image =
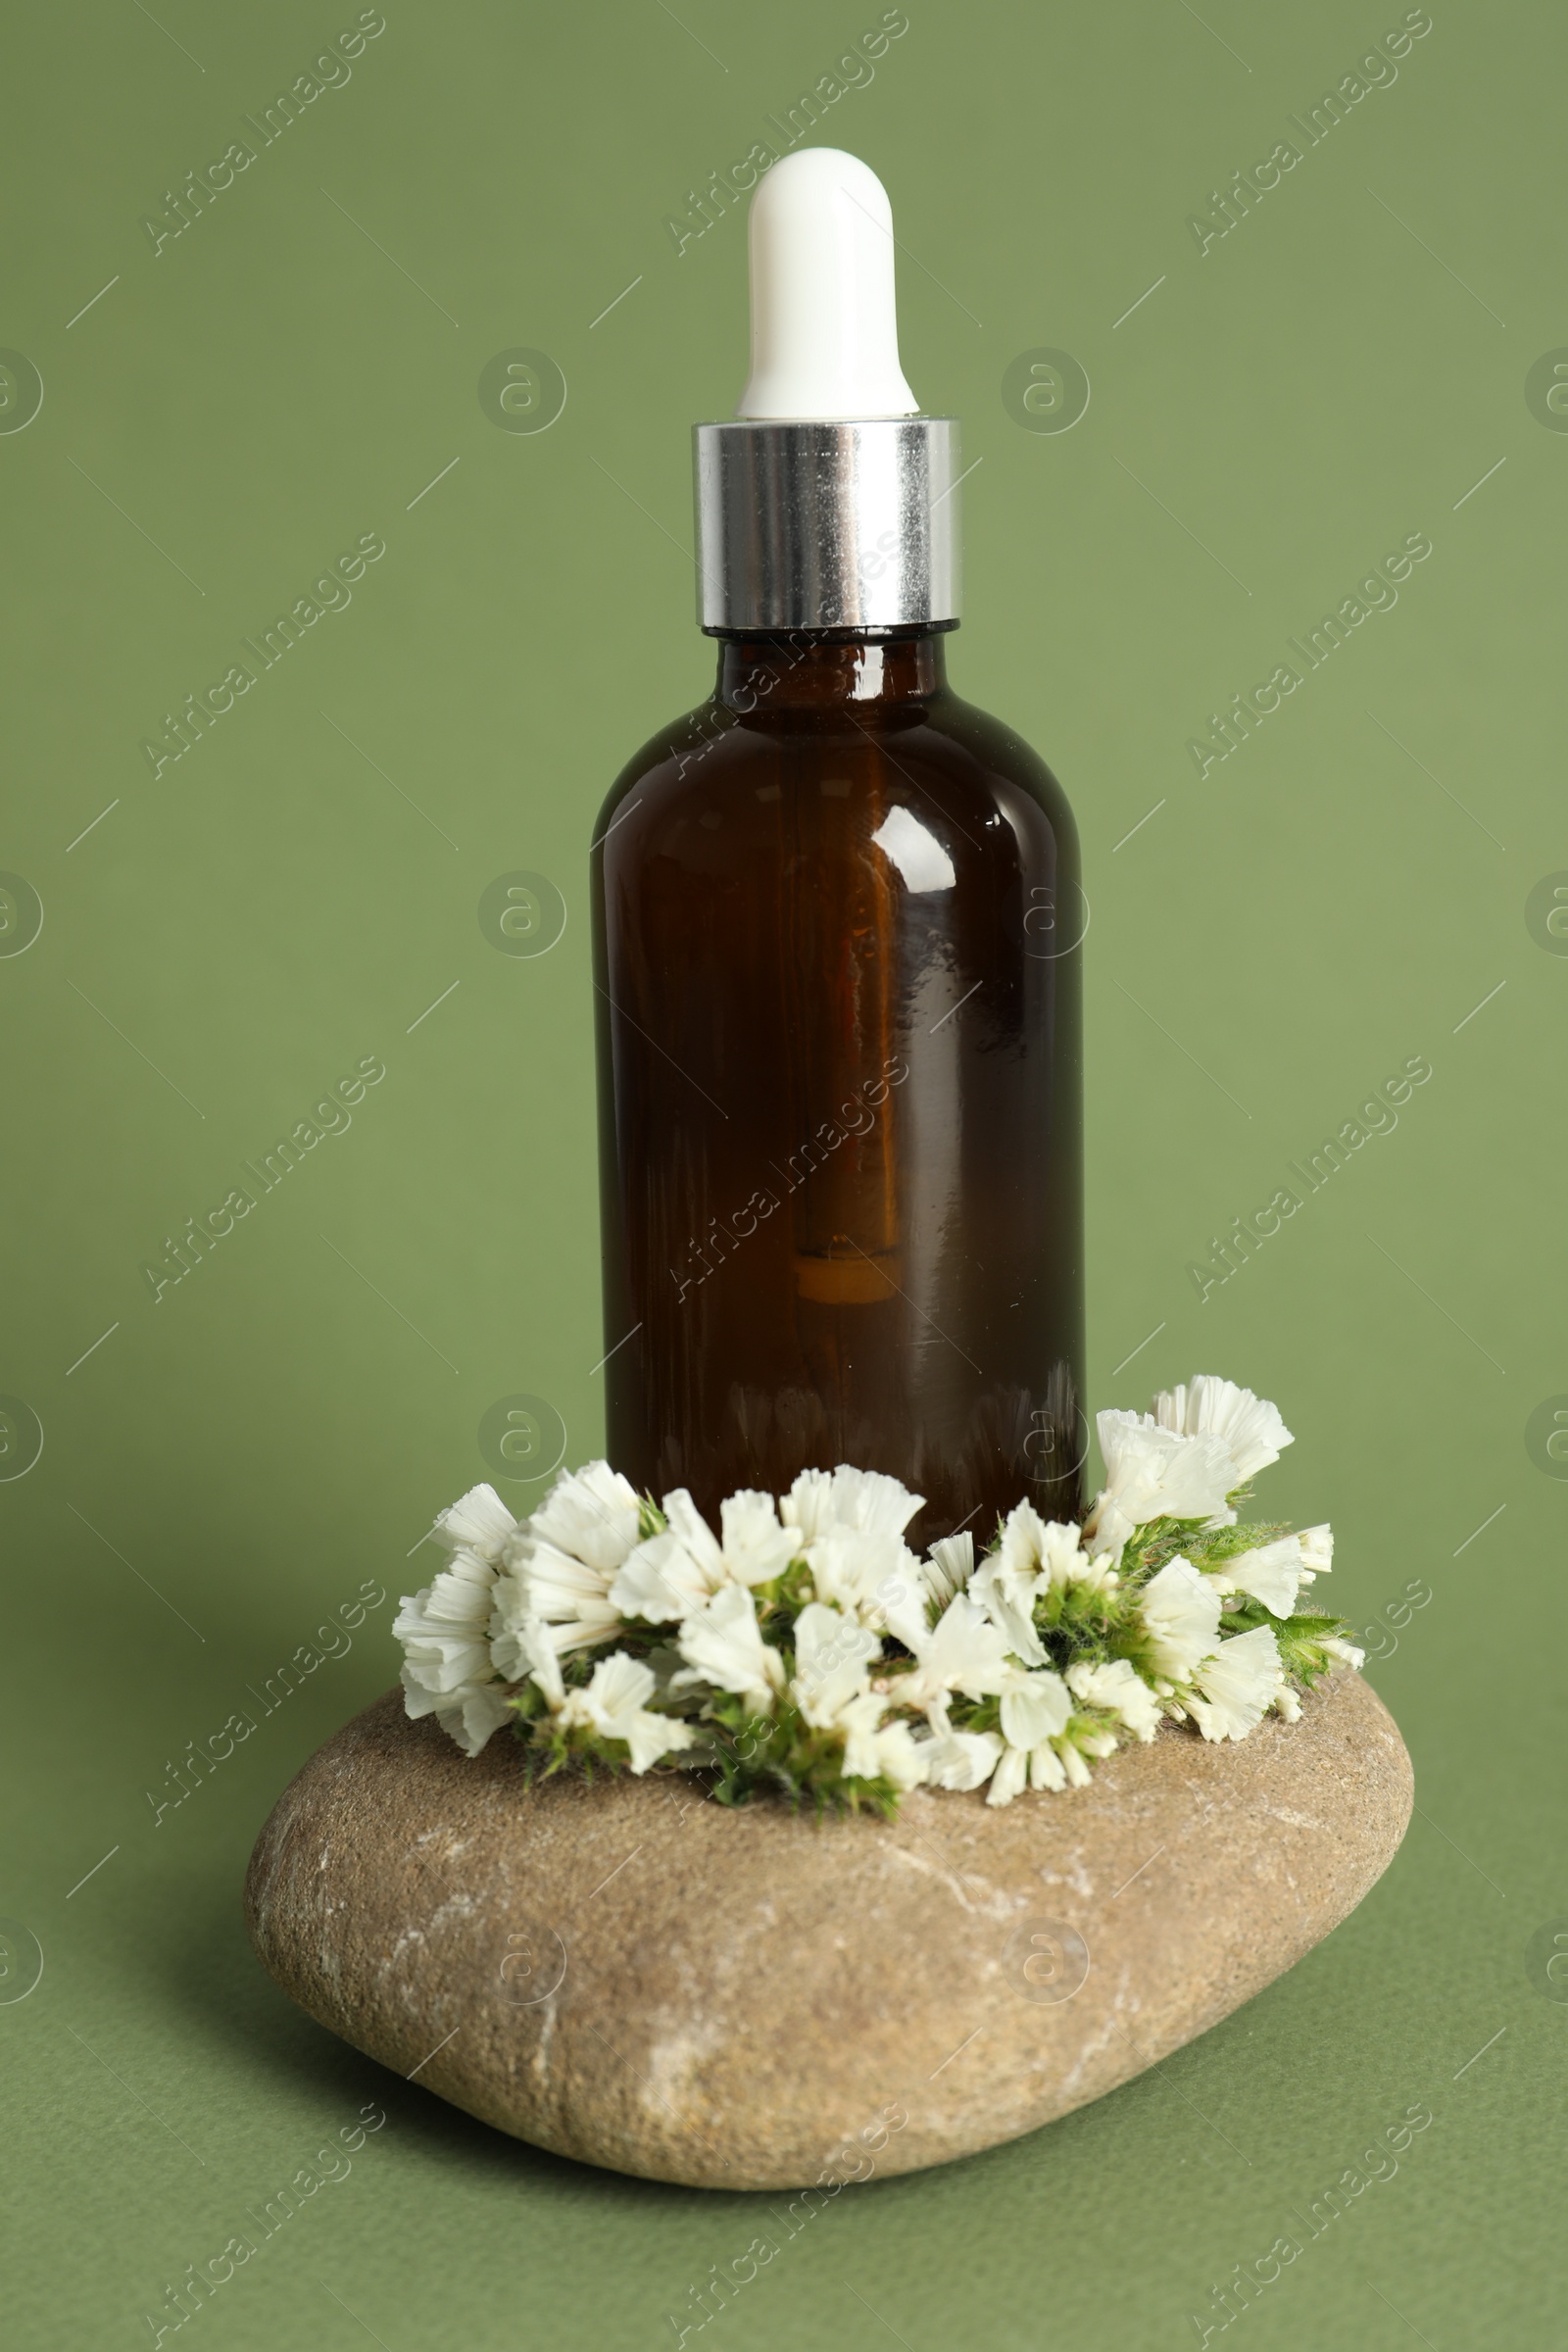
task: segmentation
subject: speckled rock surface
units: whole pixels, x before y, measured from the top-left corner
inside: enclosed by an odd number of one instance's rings
[[[388,1693],[318,1750],[278,1802],[255,1849],[246,1886],[246,1923],[263,1965],[305,2010],[363,2051],[494,2126],[551,2150],[631,2174],[710,2187],[776,2189],[872,2169],[882,2175],[927,2167],[1018,2135],[1097,2097],[1216,2023],[1298,1959],[1353,1908],[1394,1856],[1412,1808],[1410,1761],[1386,1708],[1357,1674],[1335,1674],[1292,1727],[1271,1719],[1241,1745],[1212,1746],[1174,1727],[1102,1764],[1090,1788],[988,1808],[981,1796],[915,1790],[892,1826],[867,1818],[820,1823],[767,1802],[728,1811],[680,1775],[524,1786],[519,1750],[502,1735],[473,1762]]]

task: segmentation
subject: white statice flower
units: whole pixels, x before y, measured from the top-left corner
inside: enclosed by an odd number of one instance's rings
[[[723,1500],[720,1506],[720,1545],[727,1577],[751,1589],[781,1576],[800,1549],[796,1532],[781,1525],[773,1497],[765,1493],[744,1489]]]
[[[619,1568],[639,1540],[639,1500],[634,1487],[601,1458],[574,1472],[563,1472],[527,1524],[528,1533],[603,1572],[608,1577]]]
[[[1284,1679],[1273,1630],[1258,1628],[1220,1642],[1215,1650],[1194,1668],[1191,1678],[1194,1694],[1186,1699],[1187,1708],[1206,1740],[1240,1740],[1250,1734],[1275,1701]]]
[[[1218,1376],[1200,1375],[1153,1398],[1153,1417],[1162,1428],[1189,1436],[1215,1435],[1225,1444],[1235,1467],[1229,1490],[1250,1483],[1256,1472],[1276,1461],[1284,1447],[1295,1442],[1275,1404]]]
[[[969,1582],[968,1592],[1007,1640],[1009,1648],[1028,1665],[1044,1666],[1047,1655],[1033,1621],[1034,1606],[1051,1586],[1050,1548],[1056,1529],[1041,1521],[1030,1502],[1019,1502],[1004,1522],[997,1549],[984,1558]],[[1071,1536],[1076,1544],[1078,1531],[1074,1529]]]
[[[896,1717],[886,1718],[887,1698],[870,1690],[851,1700],[842,1710],[839,1721],[845,1736],[845,1775],[868,1780],[885,1778],[901,1790],[919,1785],[925,1776],[926,1746],[916,1740],[907,1723]]]
[[[1042,1520],[1032,1504],[1023,1500],[1008,1514],[996,1551],[988,1555],[974,1575],[968,1590],[1006,1635],[1016,1655],[1030,1665],[1043,1665],[1047,1657],[1034,1623],[1034,1605],[1053,1589],[1073,1585],[1108,1592],[1119,1582],[1108,1552],[1092,1555],[1083,1548],[1080,1529],[1074,1524]]]
[[[1228,1559],[1208,1574],[1208,1581],[1222,1593],[1239,1591],[1258,1600],[1276,1616],[1285,1619],[1294,1612],[1303,1568],[1300,1537],[1291,1534]]]
[[[1110,1563],[1103,1551],[1093,1556],[1084,1547],[1082,1531],[1076,1524],[1043,1520],[1027,1500],[1014,1507],[1004,1523],[997,1557],[1008,1568],[1040,1575],[1046,1588],[1063,1588],[1069,1585],[1099,1586],[1105,1583]]]
[[[799,1472],[787,1494],[780,1498],[780,1515],[783,1522],[797,1531],[803,1544],[811,1543],[830,1526],[838,1524],[833,1498],[834,1478],[832,1473],[814,1468]]]
[[[927,1560],[923,1565],[923,1579],[928,1594],[944,1608],[956,1592],[967,1588],[974,1573],[974,1546],[972,1534],[966,1530],[932,1543]]]
[[[885,1778],[902,1790],[917,1785],[923,1776],[922,1758],[906,1722],[887,1718],[890,1695],[869,1690],[869,1664],[882,1653],[880,1640],[867,1628],[821,1602],[808,1603],[795,1623],[796,1670],[788,1694],[811,1728],[840,1731],[845,1740],[845,1775],[869,1780]]]
[[[677,1645],[688,1670],[673,1675],[671,1689],[702,1685],[739,1696],[758,1713],[772,1712],[785,1682],[785,1664],[780,1652],[762,1639],[753,1592],[742,1584],[730,1584],[721,1588],[703,1608],[690,1614],[682,1621]]]
[[[844,1609],[878,1631],[889,1622],[888,1609],[912,1604],[922,1609],[929,1587],[922,1567],[904,1541],[904,1531],[924,1500],[893,1477],[841,1465],[831,1473],[813,1469],[802,1472],[779,1502],[781,1520],[794,1534],[795,1548],[807,1558],[816,1598]]]
[[[508,1716],[507,1694],[496,1673],[489,1637],[496,1572],[493,1565],[473,1550],[457,1548],[448,1567],[416,1595],[403,1597],[393,1631],[406,1649],[402,1676],[407,1715],[416,1719],[434,1712],[443,1729],[470,1756],[476,1755]]]
[[[1218,1591],[1180,1554],[1165,1564],[1142,1589],[1139,1604],[1142,1624],[1149,1639],[1155,1672],[1175,1683],[1188,1683],[1198,1662],[1216,1647],[1222,1604]]]
[[[986,1801],[989,1806],[1001,1807],[1011,1803],[1027,1784],[1030,1762],[1029,1750],[1008,1745],[997,1763],[987,1789]]]
[[[1231,1558],[1206,1574],[1219,1592],[1241,1591],[1263,1603],[1276,1617],[1288,1618],[1297,1607],[1301,1588],[1310,1586],[1317,1575],[1330,1572],[1334,1541],[1329,1526],[1321,1525],[1283,1537]]]
[[[1071,1744],[1063,1741],[1073,1711],[1069,1686],[1053,1670],[1029,1672],[1010,1665],[1000,1705],[1001,1730],[1006,1744],[988,1790],[987,1803],[998,1807],[1010,1803],[1028,1782],[1036,1788],[1059,1789],[1079,1777],[1081,1762]]]
[[[648,1710],[647,1701],[658,1693],[659,1679],[651,1666],[621,1651],[598,1660],[588,1686],[565,1690],[555,1629],[537,1620],[523,1620],[516,1629],[515,1642],[519,1662],[544,1696],[552,1719],[564,1732],[588,1728],[603,1738],[623,1740],[631,1750],[630,1769],[640,1775],[666,1754],[693,1746],[699,1736],[687,1723]]]
[[[1332,1528],[1325,1523],[1298,1532],[1298,1539],[1300,1547],[1303,1584],[1310,1584],[1318,1575],[1331,1572],[1334,1546]]]
[[[946,1733],[951,1695],[956,1689],[974,1698],[1001,1691],[1016,1669],[1007,1665],[1007,1640],[966,1592],[954,1597],[934,1628],[928,1629],[903,1617],[894,1629],[917,1661],[912,1673],[897,1678],[896,1690],[899,1703],[924,1710],[934,1732]]]
[[[603,1573],[551,1545],[522,1539],[517,1548],[521,1556],[503,1570],[496,1582],[491,1629],[493,1655],[500,1672],[514,1679],[527,1670],[520,1662],[519,1634],[524,1623],[546,1624],[560,1652],[592,1645],[619,1634],[623,1621],[609,1597]]]
[[[925,1498],[908,1492],[896,1477],[841,1465],[831,1473],[809,1469],[799,1474],[779,1506],[783,1523],[798,1530],[808,1544],[834,1528],[849,1528],[862,1533],[900,1538]]]
[[[1364,1649],[1338,1638],[1330,1637],[1323,1640],[1321,1645],[1325,1651],[1345,1664],[1358,1670],[1363,1666],[1366,1653]]]
[[[656,1678],[650,1666],[618,1650],[597,1662],[589,1685],[569,1691],[555,1717],[562,1729],[589,1728],[602,1738],[625,1742],[630,1750],[630,1769],[634,1775],[644,1774],[665,1754],[692,1746],[698,1738],[692,1727],[676,1719],[648,1711],[647,1700],[655,1694]]]
[[[1009,1747],[1029,1752],[1046,1740],[1059,1736],[1066,1728],[1072,1712],[1072,1699],[1066,1683],[1054,1671],[1025,1671],[1014,1667],[1004,1687],[1000,1706],[1001,1730]]]
[[[566,1699],[560,1651],[553,1629],[537,1619],[524,1619],[517,1627],[513,1640],[517,1676],[527,1676],[537,1685],[552,1712],[559,1712]]]
[[[1201,1521],[1208,1526],[1233,1525],[1235,1517],[1225,1498],[1238,1482],[1234,1460],[1222,1437],[1208,1433],[1183,1435],[1165,1428],[1150,1417],[1122,1411],[1102,1411],[1097,1419],[1107,1481],[1086,1522],[1085,1533],[1093,1539],[1097,1550],[1109,1550],[1116,1558],[1136,1527],[1161,1517]]]
[[[869,1663],[881,1655],[881,1642],[874,1633],[835,1608],[813,1601],[801,1610],[793,1630],[796,1665],[789,1695],[807,1723],[816,1729],[838,1728],[846,1709],[869,1691]]]
[[[1299,1719],[1301,1712],[1299,1697],[1289,1682],[1282,1681],[1273,1697],[1272,1705],[1286,1723],[1294,1723]]]
[[[968,1594],[1004,1638],[1008,1649],[1029,1666],[1044,1666],[1048,1655],[1034,1623],[1033,1612],[1036,1601],[1047,1588],[1045,1579],[1006,1565],[999,1551],[983,1560],[967,1587]]]
[[[1073,1574],[1067,1581],[1082,1591],[1112,1592],[1119,1588],[1121,1581],[1115,1552],[1097,1545],[1092,1554],[1088,1549],[1080,1550],[1073,1565]]]
[[[1004,1754],[1004,1741],[994,1734],[948,1731],[938,1736],[916,1742],[916,1751],[922,1766],[922,1777],[928,1786],[954,1790],[970,1790],[985,1784]]]
[[[1067,1669],[1066,1680],[1074,1695],[1086,1704],[1114,1712],[1126,1729],[1141,1742],[1152,1741],[1164,1714],[1160,1701],[1128,1660],[1118,1659],[1102,1664],[1080,1662]]]
[[[667,1528],[638,1543],[611,1584],[610,1599],[624,1617],[642,1619],[655,1624],[678,1622],[701,1607],[725,1581],[720,1548],[686,1490],[677,1490],[663,1497]]]
[[[621,1615],[609,1596],[609,1586],[638,1541],[639,1509],[635,1489],[601,1459],[575,1472],[563,1472],[538,1509],[505,1543],[491,1630],[495,1660],[502,1673],[514,1677],[524,1672],[518,1645],[519,1628],[531,1619],[552,1627],[555,1645],[561,1653],[611,1639],[621,1630]]]
[[[756,1587],[780,1575],[800,1549],[799,1538],[781,1525],[771,1496],[745,1490],[725,1499],[720,1508],[722,1539],[715,1537],[686,1490],[676,1490],[662,1497],[667,1529],[637,1544],[611,1586],[611,1599],[623,1615],[658,1623],[679,1622],[706,1604],[710,1595],[727,1586]]]
[[[495,1568],[500,1563],[506,1543],[516,1531],[518,1523],[490,1485],[481,1483],[468,1491],[458,1501],[437,1516],[429,1537],[449,1552],[466,1549]]]
[[[831,1603],[875,1630],[907,1619],[923,1627],[926,1622],[926,1584],[918,1561],[898,1535],[882,1531],[861,1531],[846,1527],[830,1527],[808,1544],[805,1551],[816,1599]]]

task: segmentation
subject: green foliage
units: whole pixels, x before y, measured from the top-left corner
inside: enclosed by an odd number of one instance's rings
[[[674,1769],[703,1771],[710,1776],[710,1794],[720,1803],[741,1806],[764,1791],[782,1795],[794,1809],[808,1803],[818,1815],[873,1811],[890,1820],[897,1814],[899,1790],[890,1780],[847,1775],[843,1734],[808,1725],[798,1708],[782,1701],[773,1714],[758,1714],[734,1693],[715,1691],[681,1703],[655,1701],[655,1709],[690,1723],[699,1735],[701,1744],[670,1759]],[[564,1729],[532,1680],[521,1683],[511,1697],[514,1732],[526,1746],[528,1783],[572,1767],[591,1780],[595,1764],[613,1771],[626,1768],[631,1754],[626,1742],[604,1737],[584,1724]],[[613,1639],[615,1645],[663,1664],[680,1665],[678,1655],[666,1649],[660,1658],[661,1636],[627,1628]],[[561,1663],[567,1688],[587,1685],[601,1648],[570,1652]],[[789,1629],[776,1602],[772,1631],[788,1671],[793,1674],[794,1653],[783,1645]]]
[[[1297,1613],[1281,1626],[1276,1620],[1275,1629],[1282,1663],[1288,1676],[1310,1689],[1323,1674],[1337,1662],[1322,1645],[1326,1637],[1349,1642],[1351,1630],[1346,1622],[1333,1616],[1313,1613]]]
[[[791,1561],[780,1576],[754,1589],[754,1595],[765,1638],[777,1644],[788,1639],[788,1631],[803,1608],[815,1597],[808,1564],[803,1556]]]
[[[712,1737],[711,1764],[717,1776],[711,1792],[716,1802],[739,1806],[769,1790],[784,1796],[794,1810],[808,1802],[818,1816],[871,1810],[890,1820],[897,1816],[899,1792],[891,1781],[851,1777],[844,1772],[845,1749],[842,1735],[808,1726],[795,1707],[782,1703],[774,1716],[726,1720],[728,1709],[743,1717],[741,1702],[726,1697],[709,1704],[703,1729]]]
[[[1126,1542],[1118,1567],[1122,1582],[1128,1585],[1145,1582],[1171,1558],[1179,1553],[1192,1558],[1191,1546],[1203,1543],[1202,1521],[1163,1517],[1136,1528]]]
[[[1125,1653],[1125,1639],[1137,1623],[1138,1588],[1123,1582],[1107,1590],[1082,1584],[1054,1586],[1037,1603],[1033,1619],[1053,1666],[1059,1672],[1080,1661],[1097,1664]]]
[[[667,1530],[667,1518],[652,1494],[646,1494],[639,1498],[638,1508],[639,1540],[644,1541]]]

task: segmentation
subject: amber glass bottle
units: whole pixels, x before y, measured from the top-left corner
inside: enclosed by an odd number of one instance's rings
[[[781,1493],[805,1465],[891,1471],[927,1498],[914,1541],[968,1527],[988,1540],[997,1516],[1027,1494],[1048,1517],[1076,1510],[1088,1431],[1082,1411],[1080,953],[1086,918],[1072,816],[1057,782],[1022,741],[948,688],[942,626],[815,630],[712,629],[721,641],[713,698],[640,752],[603,808],[593,854],[609,1458],[642,1490],[687,1486],[715,1524],[720,1497],[742,1486]]]

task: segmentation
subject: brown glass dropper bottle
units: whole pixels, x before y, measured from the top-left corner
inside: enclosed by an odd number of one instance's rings
[[[953,419],[920,417],[898,365],[890,207],[878,180],[854,157],[801,150],[767,173],[752,206],[753,373],[736,421],[696,428],[701,626],[720,642],[712,698],[652,740],[618,778],[597,823],[593,864],[609,1459],[642,1490],[686,1486],[715,1525],[720,1498],[743,1486],[782,1494],[803,1466],[892,1472],[927,1499],[911,1541],[971,1528],[979,1541],[1025,1494],[1049,1518],[1077,1510],[1083,1462],[1080,954],[1086,918],[1072,816],[1056,780],[1025,744],[948,688],[944,636],[956,625],[958,439]]]

